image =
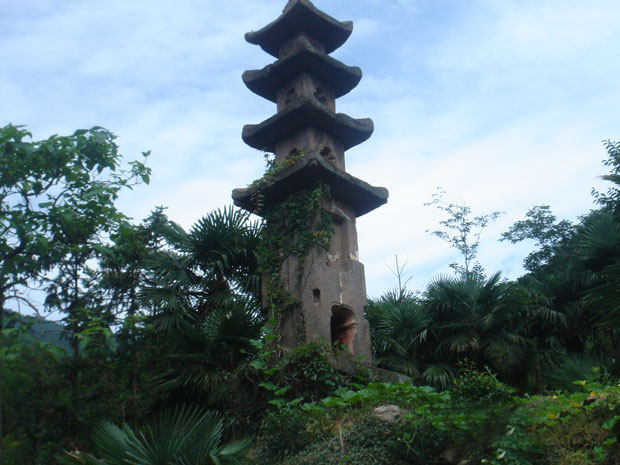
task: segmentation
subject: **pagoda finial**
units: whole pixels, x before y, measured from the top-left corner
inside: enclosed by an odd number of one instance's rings
[[[288,12],[293,6],[293,4],[297,1],[295,0],[288,0],[287,5],[284,7],[283,12],[284,13]]]

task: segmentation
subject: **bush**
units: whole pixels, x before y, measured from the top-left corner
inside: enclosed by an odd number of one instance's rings
[[[319,464],[348,465],[386,465],[395,464],[388,451],[389,438],[394,435],[390,425],[368,417],[353,426],[339,423],[334,435],[330,438],[311,445],[295,456],[285,461],[280,465],[300,465],[304,464],[313,465]]]
[[[338,372],[329,362],[327,357],[331,351],[331,347],[325,343],[313,342],[293,348],[288,351],[277,365],[276,373],[279,378],[279,384],[290,387],[286,397],[293,398],[303,398],[305,402],[316,401],[325,397],[340,386],[348,384],[346,377]]]
[[[497,380],[496,376],[487,368],[483,371],[475,371],[471,365],[461,365],[461,376],[454,379],[450,390],[453,401],[458,403],[463,402],[472,403],[470,402],[493,403],[501,403],[510,402],[515,394],[515,389]]]
[[[275,459],[280,460],[289,456],[294,455],[319,439],[318,435],[312,433],[310,426],[310,417],[304,412],[298,409],[278,408],[279,409],[267,413],[261,423],[258,439],[260,446],[256,452],[255,463],[265,464],[271,462]]]
[[[618,429],[620,425],[620,386],[604,386],[598,383],[589,383],[580,380],[577,384],[582,392],[549,396],[537,396],[518,399],[515,411],[509,418],[505,434],[494,439],[495,452],[484,462],[496,465],[532,465],[536,464],[555,465],[614,465],[620,463],[620,449],[617,443]]]

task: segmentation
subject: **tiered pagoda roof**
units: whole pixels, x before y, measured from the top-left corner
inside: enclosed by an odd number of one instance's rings
[[[242,138],[250,147],[269,152],[275,151],[275,144],[281,140],[283,134],[291,134],[309,126],[323,130],[337,137],[343,143],[345,151],[363,142],[371,136],[374,129],[372,119],[354,119],[344,114],[337,114],[331,111],[312,96],[306,96],[298,99],[289,107],[257,125],[246,125],[243,129]]]
[[[277,90],[301,73],[311,70],[320,80],[330,86],[334,91],[336,99],[343,96],[357,86],[363,76],[360,67],[350,67],[331,57],[310,42],[307,37],[302,35],[295,40],[289,53],[284,57],[260,70],[252,70],[244,72],[242,78],[247,87],[253,92],[275,103]]]
[[[260,46],[264,51],[277,58],[282,44],[300,32],[305,32],[323,45],[325,53],[329,54],[344,44],[351,34],[353,29],[353,23],[349,21],[341,22],[331,17],[318,9],[308,0],[293,0],[288,3],[280,17],[260,30],[247,33],[245,37],[248,42]]]
[[[273,205],[285,200],[287,196],[299,190],[311,188],[317,180],[330,186],[330,191],[333,196],[341,199],[347,204],[353,207],[357,218],[385,204],[388,196],[387,188],[373,186],[338,169],[328,162],[318,153],[311,153],[299,162],[278,174],[273,181],[259,188],[265,205]],[[250,211],[255,211],[255,206],[253,202],[258,189],[251,188],[234,189],[233,194],[236,205]]]
[[[259,150],[276,153],[276,163],[302,151],[306,156],[294,165],[283,171],[270,183],[232,191],[235,205],[260,214],[250,200],[260,193],[263,199],[263,209],[282,201],[291,193],[308,187],[319,180],[329,185],[333,196],[347,203],[360,216],[387,202],[388,194],[387,189],[374,187],[344,172],[344,152],[368,139],[375,130],[371,119],[355,119],[335,111],[335,99],[351,91],[359,82],[362,76],[360,68],[346,65],[328,55],[342,45],[352,33],[352,22],[340,22],[319,10],[308,0],[290,0],[279,18],[259,31],[247,33],[246,40],[279,59],[262,69],[247,71],[243,74],[243,81],[250,90],[278,105],[278,112],[261,123],[246,125],[243,129],[242,138],[250,146]],[[316,146],[318,139],[329,146]],[[325,152],[338,152],[329,157],[325,157]]]

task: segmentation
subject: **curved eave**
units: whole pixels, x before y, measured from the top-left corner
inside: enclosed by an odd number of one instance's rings
[[[294,165],[281,172],[273,181],[263,186],[233,189],[232,197],[235,205],[251,212],[261,215],[270,207],[281,202],[293,193],[304,189],[313,187],[317,182],[322,182],[329,186],[331,195],[341,200],[352,207],[356,213],[356,217],[362,216],[388,202],[389,193],[387,189],[373,186],[340,170],[324,160],[320,154],[312,153]],[[254,200],[259,193],[261,197],[262,210],[257,209]]]
[[[302,99],[297,103],[259,124],[255,125],[245,125],[241,136],[246,144],[256,149],[271,152],[275,150],[276,143],[306,127],[314,127],[333,135],[343,144],[345,151],[367,140],[372,134],[374,130],[374,125],[371,119],[354,119],[345,114],[335,113],[330,110],[313,97],[308,97]]]
[[[245,84],[251,91],[275,103],[277,91],[302,72],[309,72],[334,90],[336,99],[343,96],[356,87],[362,78],[362,70],[358,67],[350,67],[313,47],[308,41],[302,38],[295,46],[294,50],[284,58],[260,70],[253,70],[245,71],[242,77]]]
[[[281,16],[271,23],[258,31],[249,32],[244,36],[248,42],[260,46],[264,51],[277,58],[281,46],[289,39],[298,33],[304,31],[322,43],[326,49],[326,53],[331,53],[345,43],[353,31],[353,23],[349,21],[341,22],[335,19],[316,8],[309,0],[294,0],[285,10]]]

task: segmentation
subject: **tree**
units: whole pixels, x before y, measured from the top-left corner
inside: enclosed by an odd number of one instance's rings
[[[419,377],[423,370],[423,345],[429,336],[430,319],[425,308],[419,300],[405,289],[400,288],[396,291],[390,292],[375,300],[370,300],[364,312],[370,325],[374,362],[377,366],[402,373],[409,376]]]
[[[78,315],[86,306],[80,288],[86,264],[93,255],[92,244],[114,228],[113,224],[122,217],[113,206],[119,191],[141,182],[148,183],[150,170],[140,161],[131,162],[127,170],[120,169],[118,147],[114,142],[115,136],[103,128],[95,127],[88,130],[79,130],[68,136],[53,136],[43,141],[33,141],[31,134],[22,127],[10,125],[0,128],[0,308],[4,310],[7,300],[11,299],[30,304],[19,288],[39,279],[50,279],[54,269],[68,271],[68,275],[56,273],[57,285],[49,289],[63,289],[57,295],[69,299],[64,301],[55,300],[69,315],[74,347],[78,347],[77,332]],[[2,311],[0,311],[0,332],[2,328]],[[0,465],[2,462],[2,450],[0,445]],[[0,426],[2,404],[0,399]]]
[[[500,273],[496,273],[487,280],[472,276],[448,277],[440,277],[429,284],[425,296],[430,317],[438,340],[437,351],[441,358],[453,364],[469,358],[480,370],[486,365],[496,372],[505,376],[510,376],[521,362],[527,351],[530,342],[524,333],[522,325],[526,309],[521,295],[514,283],[502,282]]]
[[[4,413],[5,431],[3,438],[8,446],[5,451],[4,459],[8,464],[43,463],[54,463],[53,454],[61,451],[63,445],[68,446],[67,438],[60,434],[68,416],[70,406],[69,389],[62,368],[62,360],[65,351],[54,344],[36,341],[28,332],[20,331],[18,337],[11,346],[0,348],[1,355],[4,359],[3,374],[5,409]],[[20,326],[26,318],[20,318]],[[9,322],[7,330],[12,328]]]
[[[484,269],[476,260],[481,234],[488,225],[504,213],[497,211],[471,218],[471,208],[465,204],[448,203],[445,199],[446,193],[440,186],[433,196],[433,201],[423,204],[427,206],[434,206],[441,211],[447,214],[448,218],[438,222],[445,228],[432,231],[431,234],[445,241],[461,253],[463,260],[463,266],[453,262],[449,265],[456,273],[466,278],[473,276],[484,276]]]
[[[260,308],[260,276],[257,270],[256,248],[260,235],[260,224],[250,221],[249,213],[231,207],[211,212],[202,218],[187,232],[178,224],[171,222],[161,225],[160,232],[165,241],[165,246],[150,257],[146,264],[150,271],[149,283],[142,291],[142,297],[154,310],[158,317],[158,324],[161,329],[180,328],[183,321],[198,325],[220,303],[229,300],[235,292],[250,297]]]
[[[578,300],[579,292],[572,268],[568,267],[555,273],[548,273],[537,276],[529,274],[519,280],[521,287],[527,293],[528,301],[524,323],[528,337],[532,342],[524,361],[521,374],[521,384],[523,388],[526,383],[528,374],[533,372],[535,385],[537,392],[542,393],[544,386],[544,374],[549,372],[549,368],[555,366],[560,359],[569,351],[582,353],[584,347],[585,339],[589,333],[587,323],[583,317],[582,307]]]
[[[620,190],[618,187],[620,184],[620,141],[614,141],[608,140],[603,142],[607,152],[607,158],[603,162],[604,165],[610,168],[610,173],[602,178],[615,184],[603,193],[592,189],[592,195],[594,196],[596,203],[600,205],[604,212],[609,213],[615,216],[620,215]]]
[[[524,268],[531,272],[542,272],[554,261],[564,263],[571,257],[571,245],[575,232],[574,224],[566,220],[556,221],[556,216],[551,213],[549,205],[533,206],[526,214],[526,219],[515,222],[509,229],[501,235],[501,241],[509,241],[514,244],[529,239],[537,241],[538,250],[530,253],[524,260]]]
[[[584,298],[583,302],[590,308],[593,319],[600,325],[609,329],[616,329],[620,324],[620,217],[604,212],[590,218],[589,222],[584,226],[579,246],[579,258],[584,267],[592,273],[590,280],[591,286]],[[620,180],[614,180],[618,187],[620,193]]]
[[[110,237],[110,243],[98,247],[100,254],[100,275],[99,286],[102,291],[108,315],[114,313],[119,328],[115,331],[115,339],[118,345],[118,366],[119,376],[125,380],[130,392],[129,398],[125,400],[123,421],[127,417],[131,418],[132,427],[136,427],[141,404],[146,404],[146,399],[140,395],[140,387],[149,374],[143,365],[156,356],[152,352],[157,343],[148,320],[148,308],[144,307],[139,295],[139,290],[146,285],[147,273],[144,262],[160,248],[163,239],[159,231],[169,221],[162,207],[157,207],[139,226],[124,222]]]
[[[260,224],[251,221],[248,213],[231,207],[211,212],[199,220],[188,232],[176,223],[169,222],[161,226],[160,231],[166,244],[146,261],[149,271],[148,281],[141,291],[142,300],[153,312],[153,322],[156,330],[165,335],[167,340],[165,358],[170,361],[168,369],[161,373],[159,386],[168,394],[182,399],[189,391],[200,400],[206,393],[212,397],[225,386],[222,381],[228,370],[234,369],[253,350],[249,340],[259,338],[264,319],[261,313],[260,279],[255,252],[260,236]]]

